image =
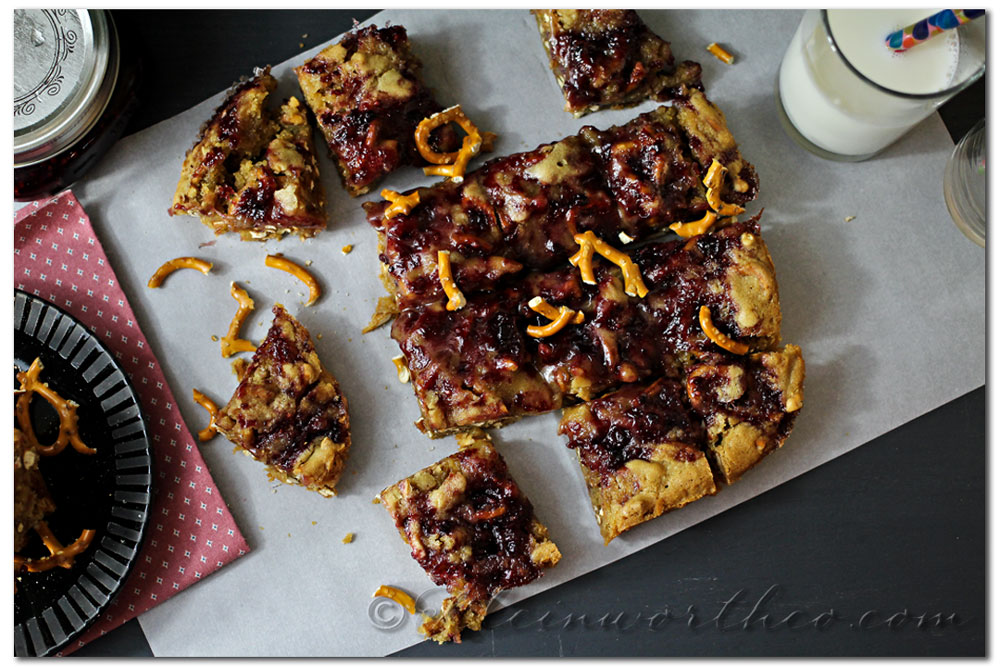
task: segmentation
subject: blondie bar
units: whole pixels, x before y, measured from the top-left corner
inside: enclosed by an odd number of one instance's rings
[[[256,70],[254,77],[234,87],[209,122],[203,126],[199,141],[186,153],[170,213],[196,215],[217,233],[236,232],[245,240],[279,239],[290,232],[307,239],[326,227],[325,195],[321,183],[310,124],[302,104],[294,96],[283,104],[277,118],[272,118],[265,103],[278,84],[267,68]]]
[[[445,599],[440,615],[425,619],[420,632],[437,642],[460,641],[463,629],[479,630],[491,600],[502,591],[527,584],[542,575],[544,569],[553,566],[562,558],[558,548],[549,538],[547,528],[536,518],[531,504],[512,478],[503,459],[484,432],[476,430],[459,436],[460,451],[383,490],[379,497],[393,518],[402,538],[410,547],[412,557],[418,562],[435,584],[445,586],[452,597]]]
[[[270,475],[283,482],[300,485],[326,496],[336,495],[335,486],[343,470],[351,443],[347,402],[334,378],[321,364],[308,331],[279,304],[273,307],[274,320],[264,340],[257,349],[231,399],[215,416],[216,429],[250,456],[266,464]]]
[[[680,85],[701,87],[701,66],[694,62],[686,61],[675,67],[670,44],[651,31],[633,9],[550,9],[533,11],[551,67],[566,100],[565,109],[578,117],[604,107],[620,108],[635,105],[647,99],[662,101],[669,99]]]

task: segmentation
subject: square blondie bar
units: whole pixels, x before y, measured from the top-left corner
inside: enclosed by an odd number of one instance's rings
[[[502,591],[530,583],[560,560],[562,554],[549,538],[547,528],[535,517],[532,505],[511,477],[506,464],[485,433],[479,430],[459,435],[460,451],[383,490],[379,497],[394,520],[402,538],[410,546],[411,554],[436,585],[444,585],[452,597],[445,599],[439,616],[425,619],[420,632],[437,642],[460,641],[463,629],[479,630],[491,599]]]
[[[414,133],[419,122],[442,109],[420,78],[421,61],[413,54],[405,28],[401,26],[378,27],[368,26],[351,31],[339,42],[329,46],[295,70],[306,102],[312,110],[338,167],[344,186],[351,196],[366,194],[378,180],[402,166],[423,163],[414,141]],[[457,136],[450,127],[432,136],[432,143],[440,142],[441,151],[446,152],[457,149]]]
[[[564,410],[559,430],[569,438],[569,446],[577,451],[584,477],[605,544],[634,526],[716,492],[712,470],[701,448],[705,441],[705,431],[697,414],[687,405],[681,383],[676,379],[664,377],[649,385],[632,385],[601,398]]]
[[[675,67],[673,55],[669,44],[650,30],[633,9],[550,9],[533,11],[553,72],[566,100],[564,109],[578,117],[604,107],[621,108],[637,104],[647,99],[666,101],[680,85],[701,87],[701,65],[688,60]]]
[[[803,390],[805,367],[800,347],[786,344],[782,349],[741,356],[722,354],[708,356],[686,369],[686,392],[694,411],[702,416],[707,428],[708,441],[706,450],[724,482],[730,485],[772,451],[782,446],[803,403]]]

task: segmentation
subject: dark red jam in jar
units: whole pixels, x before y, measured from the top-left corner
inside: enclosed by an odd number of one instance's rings
[[[135,95],[140,68],[137,55],[127,41],[120,40],[110,12],[97,10],[44,9],[16,9],[14,13],[14,200],[30,201],[60,192],[77,180],[100,159],[121,135],[137,103]]]

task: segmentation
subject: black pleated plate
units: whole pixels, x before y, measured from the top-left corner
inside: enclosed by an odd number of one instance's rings
[[[41,468],[57,508],[47,522],[64,545],[74,541],[85,528],[98,531],[89,549],[77,557],[71,569],[55,568],[43,573],[24,573],[19,576],[14,602],[14,643],[16,656],[42,656],[58,652],[97,619],[123,585],[137,557],[146,528],[152,494],[152,451],[138,397],[124,372],[97,337],[67,313],[37,297],[14,290],[14,370],[25,370],[37,356],[45,366],[40,377],[65,398],[77,401],[81,440],[98,451],[93,455],[83,455],[69,447],[54,457],[42,457]],[[41,444],[53,442],[58,433],[58,417],[45,400],[36,396],[32,402],[33,422]],[[39,539],[33,539],[23,554],[35,557],[47,554]]]

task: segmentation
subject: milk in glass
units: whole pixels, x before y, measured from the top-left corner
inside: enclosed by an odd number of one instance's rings
[[[808,15],[802,22],[783,60],[779,75],[780,101],[787,117],[803,137],[825,151],[846,156],[870,156],[891,143],[922,119],[942,100],[933,98],[923,99],[912,95],[934,95],[953,85],[959,59],[959,35],[957,30],[950,30],[902,53],[896,53],[885,46],[885,37],[894,31],[927,17],[929,10],[888,9],[884,10],[831,10],[827,12],[830,31],[843,57],[830,46],[821,16],[810,22]]]

